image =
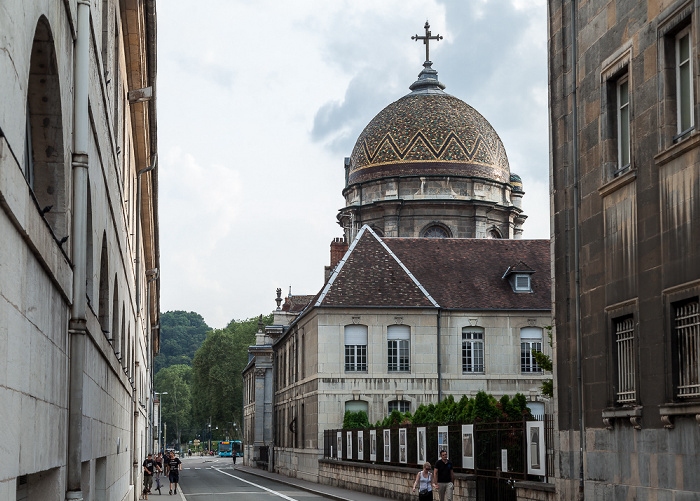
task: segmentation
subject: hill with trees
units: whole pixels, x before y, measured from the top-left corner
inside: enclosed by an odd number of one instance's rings
[[[206,323],[201,315],[195,312],[171,311],[160,314],[161,353],[154,359],[154,370],[156,374],[163,368],[183,364],[191,366],[196,351],[202,344],[211,328]]]

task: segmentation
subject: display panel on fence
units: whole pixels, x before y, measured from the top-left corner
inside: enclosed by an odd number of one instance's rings
[[[417,462],[420,467],[426,462],[426,427],[418,427],[417,430]]]
[[[376,430],[370,430],[370,461],[376,461],[377,459],[377,445]]]
[[[447,452],[447,457],[450,458],[449,444],[448,439],[448,426],[438,426],[438,444],[437,457],[440,458],[440,454],[443,449]]]
[[[475,469],[474,452],[474,438],[473,425],[462,425],[462,468]]]
[[[360,462],[364,460],[364,446],[363,442],[364,438],[363,432],[362,430],[358,430],[357,435],[357,458]]]
[[[399,430],[399,463],[408,463],[407,456],[407,429],[403,428]]]
[[[337,459],[342,459],[343,454],[342,453],[342,448],[343,450],[342,443],[342,432],[338,431],[340,432],[337,432]]]
[[[384,438],[384,462],[391,462],[391,456],[390,435],[390,431],[389,429],[385,429],[383,434]]]
[[[527,449],[527,473],[533,475],[545,475],[546,466],[545,465],[545,453],[544,426],[544,421],[530,421],[526,423]]]

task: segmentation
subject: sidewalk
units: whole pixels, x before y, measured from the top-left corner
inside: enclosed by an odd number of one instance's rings
[[[293,487],[338,501],[376,501],[385,500],[385,498],[369,494],[321,484],[289,477],[279,474],[256,468],[240,465],[236,465],[235,470],[245,473],[261,477],[268,478],[276,482]]]

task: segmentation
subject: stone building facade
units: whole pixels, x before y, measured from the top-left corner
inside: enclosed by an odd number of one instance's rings
[[[372,424],[383,419],[393,410],[414,412],[422,404],[435,403],[450,395],[457,399],[484,391],[499,397],[523,392],[535,414],[543,414],[546,406],[540,395],[540,386],[546,377],[532,359],[533,348],[550,354],[545,327],[550,326],[549,242],[544,240],[381,238],[365,225],[324,287],[290,325],[271,332],[274,394],[273,409],[274,470],[285,474],[317,481],[318,461],[323,452],[323,431],[342,427],[344,412],[364,410]],[[527,290],[518,290],[514,284],[521,279],[527,281]]]
[[[566,1],[549,1],[549,41],[552,213],[554,273],[555,362],[560,453],[557,492],[560,499],[696,499],[700,490],[700,458],[696,451],[700,440],[700,320],[698,302],[700,295],[700,136],[698,132],[698,42],[700,38],[700,10],[697,2],[670,0],[628,2],[600,0],[573,3]]]
[[[4,428],[0,445],[0,500],[138,499],[141,482],[141,463],[154,438],[150,427],[152,358],[158,349],[159,268],[156,155],[156,111],[153,93],[156,75],[155,0],[107,0],[86,2],[74,0],[4,0],[0,20],[0,266],[0,422]]]

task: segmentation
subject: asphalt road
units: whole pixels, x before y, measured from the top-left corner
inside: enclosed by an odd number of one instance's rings
[[[282,484],[277,483],[272,480],[248,474],[235,470],[231,458],[207,457],[184,457],[177,495],[168,495],[168,487],[167,478],[164,478],[162,494],[152,493],[149,497],[150,501],[163,499],[195,501],[221,501],[225,500],[248,501],[273,501],[278,498],[290,501],[326,500],[322,496]]]

